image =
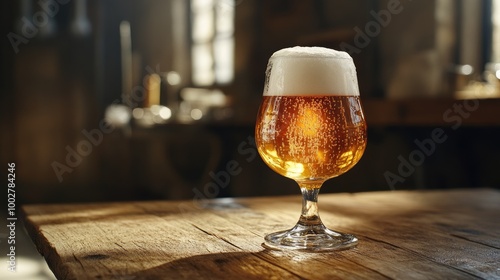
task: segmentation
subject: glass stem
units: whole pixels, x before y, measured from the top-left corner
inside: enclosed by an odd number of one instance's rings
[[[319,216],[318,205],[317,206],[318,199],[318,195],[323,182],[319,183],[311,183],[298,183],[301,189],[302,195],[302,212],[298,223],[303,226],[311,227],[318,226],[323,226],[322,222]]]

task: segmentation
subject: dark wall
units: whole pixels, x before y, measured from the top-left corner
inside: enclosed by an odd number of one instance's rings
[[[189,199],[198,195],[217,196],[240,196],[298,194],[295,183],[272,172],[255,153],[252,140],[255,117],[261,96],[267,59],[276,49],[297,45],[319,45],[338,48],[344,43],[356,45],[357,27],[363,28],[374,19],[370,11],[378,12],[386,8],[388,1],[236,1],[235,34],[235,81],[222,88],[233,101],[233,117],[225,123],[169,124],[150,129],[133,127],[109,129],[103,122],[105,108],[112,103],[121,101],[122,88],[120,53],[119,24],[123,19],[131,23],[134,58],[134,85],[141,85],[147,65],[165,72],[175,69],[184,73],[189,72],[189,57],[180,67],[172,50],[183,44],[188,48],[189,24],[171,22],[172,1],[114,1],[88,1],[88,17],[92,28],[90,33],[76,34],[71,31],[75,0],[62,5],[52,18],[58,29],[50,36],[41,32],[20,45],[17,54],[6,37],[11,32],[22,32],[15,25],[20,13],[19,4],[11,1],[2,4],[1,29],[4,39],[1,46],[1,133],[0,158],[2,164],[13,161],[17,164],[17,180],[20,199],[26,202],[81,201],[148,199]],[[406,177],[391,186],[383,174],[396,173],[400,164],[399,155],[406,157],[415,149],[414,140],[427,138],[434,127],[394,126],[380,124],[369,128],[369,145],[361,162],[348,173],[326,183],[324,191],[366,191],[396,189],[500,186],[499,177],[495,170],[499,136],[498,127],[466,127],[450,132],[449,140],[441,145]],[[420,51],[431,49],[446,50],[450,42],[438,44],[436,31],[437,21],[428,20],[425,25],[414,24],[413,19],[434,9],[433,0],[420,5],[410,1],[401,1],[405,8],[404,13],[394,15],[390,25],[353,55],[357,66],[362,95],[365,99],[386,97],[390,74],[397,73],[398,65],[406,53],[420,57]],[[399,40],[402,31],[398,26],[408,27],[419,40]],[[186,31],[184,39],[172,41],[174,27]],[[213,190],[213,184],[225,178],[224,171],[230,175],[226,186]],[[237,164],[233,173],[227,171],[229,163]],[[440,72],[444,62],[439,62],[436,67]],[[189,78],[183,86],[190,86]]]

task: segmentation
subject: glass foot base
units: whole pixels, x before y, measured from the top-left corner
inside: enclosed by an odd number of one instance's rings
[[[348,249],[357,245],[358,240],[354,235],[341,233],[333,231],[321,225],[314,227],[309,227],[297,225],[290,230],[283,231],[272,233],[266,236],[265,237],[265,242],[263,246],[270,249],[283,250],[321,251],[332,251]]]

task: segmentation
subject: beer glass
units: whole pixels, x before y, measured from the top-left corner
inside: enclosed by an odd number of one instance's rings
[[[360,101],[355,65],[348,53],[320,47],[293,47],[276,51],[268,61],[263,97],[256,121],[256,142],[259,154],[265,163],[274,171],[297,182],[302,192],[302,213],[296,225],[289,230],[272,233],[266,236],[264,246],[273,249],[294,249],[310,251],[326,251],[344,249],[356,245],[358,240],[355,236],[334,231],[325,227],[319,216],[317,200],[321,186],[326,180],[341,175],[353,167],[361,158],[366,146],[367,139],[366,132],[367,128]]]

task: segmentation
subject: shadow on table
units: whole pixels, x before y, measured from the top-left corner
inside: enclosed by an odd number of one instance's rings
[[[340,254],[320,254],[302,253],[291,251],[289,252],[264,249],[262,251],[256,252],[237,252],[206,254],[178,259],[153,268],[142,271],[137,274],[138,279],[258,279],[303,279],[309,275],[318,275],[317,266],[318,262],[325,261],[325,258],[335,264],[335,269],[320,272],[321,276],[327,279],[345,279],[349,277],[359,277],[368,275],[369,271],[362,267],[356,266],[351,263],[344,261],[344,255]],[[126,276],[126,279],[136,279],[135,276]]]
[[[259,257],[259,253],[233,252],[231,253],[222,253],[199,255],[180,259],[140,272],[138,278],[155,279],[167,278],[172,279],[224,279],[237,276],[240,279],[270,279],[278,276],[277,279],[294,278],[298,278],[298,276],[286,270],[273,265],[265,261]]]

